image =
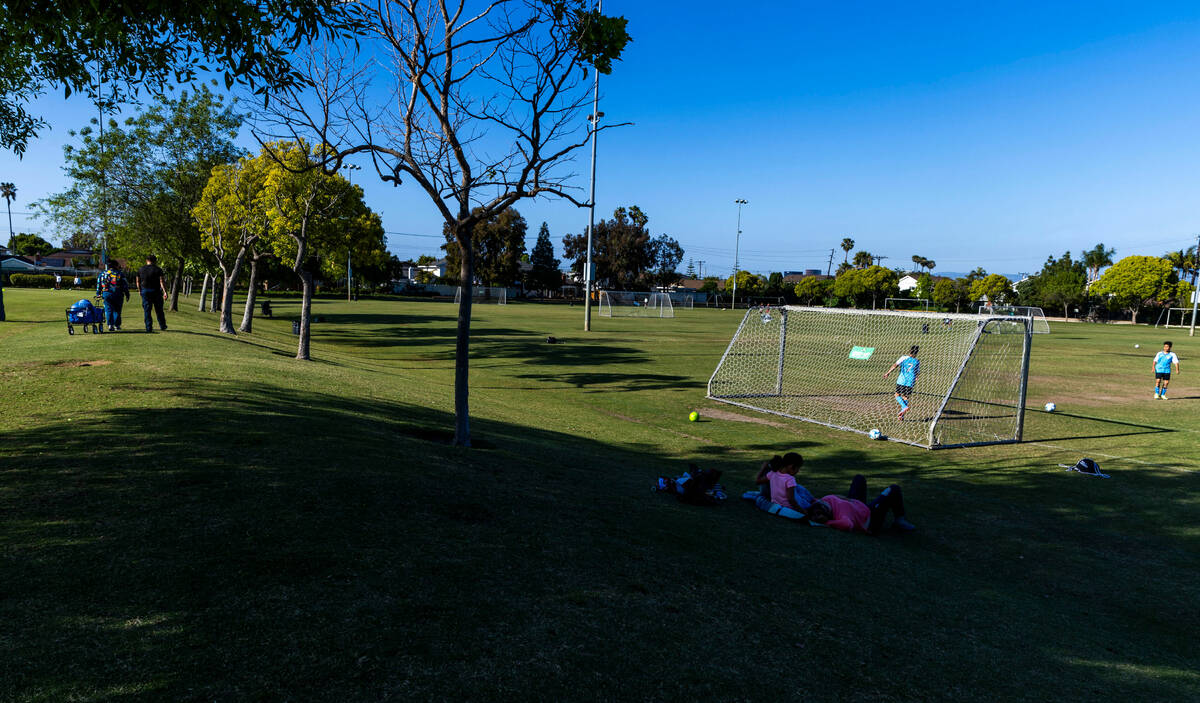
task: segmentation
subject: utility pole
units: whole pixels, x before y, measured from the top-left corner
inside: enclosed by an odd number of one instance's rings
[[[835,249],[831,248],[827,270],[827,276],[831,275],[832,266],[832,262],[834,258]]]
[[[704,278],[703,273],[704,261],[702,260],[698,261],[699,269],[698,277],[702,280]]]
[[[1198,308],[1200,304],[1200,292],[1194,290],[1192,294],[1193,298],[1192,314],[1189,332],[1189,337],[1194,337],[1196,328],[1196,320]],[[1196,264],[1198,269],[1200,269],[1200,234],[1197,235]]]
[[[879,255],[875,255],[872,257],[875,262],[875,265],[879,265],[879,263],[883,260],[884,260],[890,257]]]
[[[738,206],[738,210],[737,229],[735,241],[735,258],[733,276],[732,300],[731,309],[736,309],[737,280],[739,269],[739,254],[741,229],[740,225],[741,211],[743,205],[748,204],[747,200],[739,198],[734,201]]]
[[[589,223],[587,233],[587,247],[585,271],[584,331],[591,331],[591,299],[593,280],[593,236],[595,208],[595,186],[597,135],[599,120],[603,113],[598,111],[598,98],[599,72],[593,67],[594,78],[593,95],[593,110],[588,119],[591,124],[591,161],[589,195]],[[602,0],[597,0],[596,7],[597,15],[602,11]]]

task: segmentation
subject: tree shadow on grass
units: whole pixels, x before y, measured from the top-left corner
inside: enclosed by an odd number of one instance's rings
[[[619,372],[577,372],[567,373],[521,374],[515,378],[536,380],[548,384],[560,384],[595,392],[663,390],[673,390],[705,387],[704,383],[685,376],[645,373]]]
[[[531,426],[476,419],[473,430],[493,448],[483,452],[445,446],[451,415],[408,403],[303,391],[263,382],[244,389],[212,380],[184,380],[162,386],[180,402],[171,409],[116,408],[0,435],[0,622],[4,622],[0,698],[166,700],[573,699],[587,680],[596,699],[639,697],[746,699],[745,681],[773,676],[784,659],[889,697],[932,700],[949,691],[986,690],[989,696],[1020,698],[1037,682],[1086,687],[1091,673],[1062,666],[1062,653],[1093,653],[1098,641],[1145,648],[1107,658],[1132,663],[1159,653],[1169,667],[1191,664],[1193,572],[1178,568],[1196,539],[1178,536],[1171,504],[1193,496],[1194,480],[1148,472],[1138,483],[1066,482],[1061,472],[1020,472],[1020,460],[975,452],[971,473],[922,481],[911,454],[874,454],[853,445],[821,447],[803,482],[839,493],[855,471],[867,473],[875,490],[902,473],[918,534],[877,539],[799,527],[733,500],[723,508],[692,508],[646,490],[655,475],[680,475],[691,459],[721,470],[733,495],[749,486],[757,462],[707,455],[704,446],[680,457],[650,443],[624,446]],[[1181,700],[1191,691],[1175,679],[1114,683],[1108,694]],[[1088,623],[1088,628],[1044,627],[1031,648],[1027,628],[1004,625],[1047,618]],[[803,694],[807,683],[784,681],[761,698]],[[1102,569],[1106,552],[1137,561],[1138,569]],[[1096,500],[1093,491],[1119,491],[1132,496]],[[728,644],[718,661],[710,655],[713,640]],[[979,481],[990,470],[1002,479]]]

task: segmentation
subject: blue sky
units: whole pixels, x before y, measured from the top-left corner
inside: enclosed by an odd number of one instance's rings
[[[1200,227],[1200,7],[1193,3],[999,3],[974,8],[965,3],[640,3],[606,0],[605,12],[627,16],[635,42],[602,86],[604,119],[635,123],[604,134],[598,151],[597,210],[607,216],[616,206],[638,204],[649,214],[651,230],[677,237],[689,258],[706,261],[705,271],[725,276],[732,270],[737,197],[750,200],[743,212],[742,267],[759,272],[825,267],[831,249],[847,236],[891,266],[908,265],[914,253],[934,260],[938,271],[1036,271],[1049,253],[1076,252],[1102,241],[1123,256],[1187,247]],[[61,187],[61,143],[92,114],[85,100],[50,97],[41,102],[54,125],[21,161],[0,153],[0,170],[20,191],[14,210]],[[391,249],[402,257],[437,252],[440,216],[416,188],[367,183],[368,202],[383,215]],[[561,235],[584,230],[588,213],[563,203],[540,201],[517,206],[530,222],[530,237],[547,220],[561,256]],[[16,229],[36,232],[41,226],[14,214]]]

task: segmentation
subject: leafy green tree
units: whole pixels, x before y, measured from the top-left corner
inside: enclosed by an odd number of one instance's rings
[[[934,281],[930,273],[923,273],[918,279],[917,285],[914,291],[915,297],[930,300],[933,298]]]
[[[771,297],[781,297],[785,296],[783,277],[782,272],[771,272],[767,278],[767,282],[764,289],[764,295]]]
[[[121,125],[110,119],[102,139],[92,125],[79,130],[80,146],[64,146],[65,170],[71,186],[36,203],[40,215],[59,229],[77,233],[94,243],[96,234],[105,231],[103,219],[107,219],[108,247],[111,253],[136,261],[153,252],[171,275],[170,310],[177,310],[181,278],[190,262],[196,270],[211,270],[202,252],[200,232],[191,216],[215,166],[237,162],[244,152],[233,143],[244,118],[205,86],[197,90],[163,97]]]
[[[794,286],[794,295],[803,305],[812,305],[821,303],[831,295],[834,284],[834,279],[822,278],[815,276],[807,276],[800,279]]]
[[[648,227],[648,217],[637,205],[628,208],[620,207],[615,210],[612,218],[598,222],[593,231],[593,262],[596,267],[596,282],[616,290],[632,290],[643,285],[647,273],[654,265],[651,236]],[[572,268],[578,275],[582,276],[586,260],[586,234],[564,236],[563,242],[566,258],[573,260]]]
[[[361,200],[361,191],[339,175],[329,175],[314,167],[324,156],[324,149],[310,147],[302,142],[269,145],[270,168],[266,176],[263,197],[267,199],[268,240],[276,256],[292,262],[292,269],[300,279],[302,292],[300,318],[300,335],[296,359],[310,360],[310,325],[314,275],[320,270],[319,255],[333,243],[341,243],[341,233],[348,229],[373,227],[378,221]]]
[[[476,213],[481,217],[472,234],[472,246],[475,256],[475,279],[489,286],[510,286],[518,279],[520,258],[525,252],[526,221],[515,208],[510,208],[486,217],[482,211]],[[442,248],[446,253],[448,279],[458,281],[456,272],[461,269],[460,251],[455,234],[447,224],[444,229],[446,241]]]
[[[932,291],[932,299],[934,303],[943,308],[953,307],[956,312],[960,312],[963,306],[970,303],[970,283],[965,278],[952,279],[943,279],[936,282]]]
[[[1087,272],[1085,263],[1081,260],[1073,260],[1069,251],[1057,259],[1052,256],[1048,258],[1040,273],[1030,279],[1030,285],[1022,288],[1023,295],[1028,300],[1032,300],[1035,305],[1046,307],[1060,305],[1064,312],[1064,318],[1069,317],[1070,307],[1084,300],[1086,296]]]
[[[703,279],[703,282],[698,291],[709,294],[715,294],[719,292],[719,278],[712,276],[708,276]]]
[[[265,198],[266,178],[274,162],[267,163],[265,155],[241,158],[236,165],[216,166],[192,213],[195,223],[203,236],[203,247],[214,255],[223,274],[222,297],[218,329],[221,333],[234,334],[232,315],[234,291],[249,251],[270,232],[267,214],[270,201]]]
[[[767,284],[767,279],[762,276],[746,271],[742,270],[737,272],[737,289],[740,296],[750,297],[763,295]],[[732,291],[733,287],[734,278],[731,276],[726,279],[725,286],[725,291]]]
[[[532,287],[539,290],[557,291],[561,287],[562,279],[559,269],[560,262],[554,255],[554,250],[547,223],[543,222],[539,230],[538,236],[530,257]]]
[[[48,89],[62,89],[67,96],[82,91],[93,100],[111,104],[131,102],[142,89],[161,95],[176,82],[194,82],[200,72],[214,69],[224,73],[226,88],[239,81],[262,95],[302,80],[288,54],[316,38],[353,34],[357,28],[357,4],[329,0],[176,0],[135,0],[119,3],[67,0],[52,2],[13,0],[5,4],[0,23],[5,41],[0,46],[0,75],[4,75],[4,89],[0,97],[0,147],[22,155],[28,143],[46,124],[44,119],[27,111],[29,103]]]
[[[650,269],[647,273],[646,280],[650,286],[669,286],[678,283],[681,277],[677,269],[683,257],[684,251],[678,242],[673,238],[665,234],[661,234],[650,241],[649,248]]]
[[[18,233],[10,238],[9,248],[17,255],[28,256],[32,256],[45,255],[55,251],[57,247],[36,234]]]
[[[836,278],[833,285],[833,294],[850,302],[852,307],[865,306],[869,300],[871,306],[875,307],[879,300],[888,297],[894,297],[898,292],[899,278],[895,271],[877,265],[873,265],[866,268],[849,270]]]
[[[971,301],[979,301],[986,297],[989,303],[995,305],[1007,304],[1013,297],[1012,283],[1008,278],[1000,274],[991,274],[975,280],[970,287]]]
[[[1113,302],[1131,313],[1132,321],[1136,324],[1139,311],[1143,306],[1152,301],[1168,299],[1175,293],[1175,273],[1170,262],[1159,257],[1134,255],[1123,258],[1114,264],[1093,284],[1091,291],[1095,294],[1109,296]]]

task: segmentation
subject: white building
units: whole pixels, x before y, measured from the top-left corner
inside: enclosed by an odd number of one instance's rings
[[[904,293],[915,290],[919,282],[917,278],[910,274],[899,279],[899,292]]]

